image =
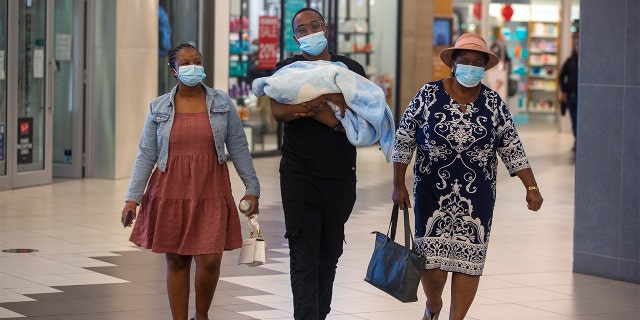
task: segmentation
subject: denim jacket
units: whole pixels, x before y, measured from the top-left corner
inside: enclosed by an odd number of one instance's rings
[[[141,198],[154,166],[163,173],[166,169],[169,150],[169,138],[175,115],[174,100],[177,89],[176,85],[170,92],[159,97],[152,101],[150,105],[150,110],[146,118],[131,176],[126,201],[133,201],[140,205]],[[260,196],[260,185],[254,167],[242,123],[229,96],[223,92],[213,89],[201,84],[206,91],[206,103],[218,158],[220,164],[226,162],[227,156],[225,149],[225,144],[237,172],[245,186],[247,195]]]

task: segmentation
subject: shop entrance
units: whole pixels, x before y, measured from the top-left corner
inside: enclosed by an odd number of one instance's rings
[[[0,131],[2,135],[0,142],[2,149],[0,173],[0,189],[8,189],[48,183],[51,181],[51,152],[46,146],[51,145],[51,126],[52,102],[50,98],[52,65],[50,59],[48,30],[47,26],[52,12],[52,3],[45,0],[0,1],[0,2],[3,18],[1,49],[2,53],[2,73],[0,77],[0,85],[3,92],[0,110]]]
[[[74,15],[74,11],[82,7],[82,0],[59,0],[55,1],[37,0],[24,0],[16,1],[0,0],[0,190],[4,190],[51,183],[53,175],[68,177],[81,177],[82,173],[83,109],[81,84],[83,65],[81,55],[72,48],[81,48],[82,40],[76,33],[84,29],[72,26],[85,14]]]
[[[52,173],[54,177],[81,178],[85,176],[84,169],[85,140],[86,132],[90,132],[84,124],[85,107],[84,80],[90,78],[85,73],[85,47],[84,43],[85,35],[85,0],[55,0],[53,19],[53,75],[52,99],[54,108],[52,116],[53,120],[52,135]]]

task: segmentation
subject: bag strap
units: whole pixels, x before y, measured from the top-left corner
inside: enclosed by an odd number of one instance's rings
[[[258,215],[252,215],[252,216],[248,218],[248,224],[250,228],[250,237],[253,238],[254,232],[254,230],[256,230],[257,236],[258,238],[262,238],[260,229],[258,221]]]
[[[397,225],[398,215],[399,206],[398,205],[394,205],[392,211],[390,222],[387,233],[387,237],[389,237],[393,242],[395,239]]]
[[[411,234],[411,230],[410,225],[408,208],[405,205],[404,212],[404,225],[405,247],[411,250],[413,245]],[[397,223],[399,212],[399,206],[394,204],[390,221],[389,228],[387,233],[387,237],[388,237],[393,241],[395,241],[396,230],[397,228]]]

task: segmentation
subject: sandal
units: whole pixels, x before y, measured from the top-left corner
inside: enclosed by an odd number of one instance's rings
[[[430,312],[427,307],[426,309],[425,314],[425,320],[438,320],[439,314],[443,306],[443,302],[441,298],[441,306],[439,311],[434,313]]]
[[[431,313],[431,312],[427,310],[425,314],[426,318],[426,320],[437,320],[439,315],[440,311],[439,311],[435,313]]]

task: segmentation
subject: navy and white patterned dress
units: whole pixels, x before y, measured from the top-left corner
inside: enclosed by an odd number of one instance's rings
[[[428,259],[424,269],[436,269],[473,275],[482,275],[489,239],[496,194],[497,155],[499,155],[512,176],[519,170],[531,167],[529,163],[507,107],[496,92],[483,85],[477,99],[468,105],[464,114],[458,103],[445,92],[443,79],[424,85],[408,106],[397,129],[392,160],[396,162],[409,164],[415,151],[416,155],[414,173],[415,249]]]

